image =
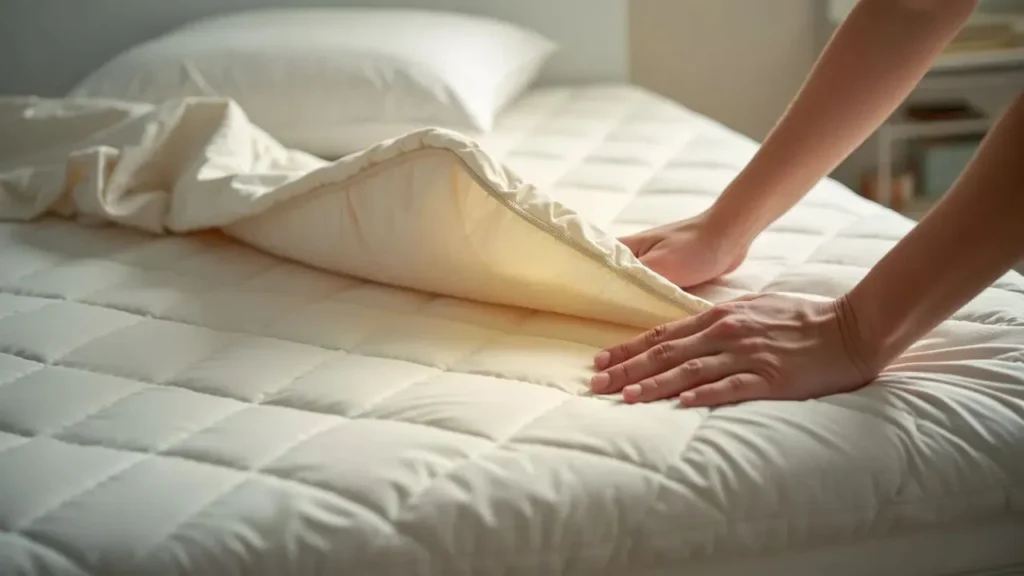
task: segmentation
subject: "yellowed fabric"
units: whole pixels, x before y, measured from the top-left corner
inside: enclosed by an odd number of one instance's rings
[[[444,130],[417,131],[332,163],[283,147],[252,123],[232,100],[192,99],[156,107],[113,102],[12,99],[0,104],[0,121],[21,141],[33,144],[0,161],[0,215],[6,219],[31,219],[50,212],[102,220],[158,233],[188,233],[215,227],[265,251],[327,270],[430,293],[570,315],[645,328],[700,311],[709,304],[681,290],[642,265],[621,243],[492,159],[473,140]]]

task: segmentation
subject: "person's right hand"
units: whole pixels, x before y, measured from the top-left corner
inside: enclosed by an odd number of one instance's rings
[[[704,213],[688,219],[654,228],[620,239],[642,263],[681,288],[687,288],[704,283],[735,270],[743,261],[747,254],[748,244],[730,241],[727,230],[721,225],[714,225]]]

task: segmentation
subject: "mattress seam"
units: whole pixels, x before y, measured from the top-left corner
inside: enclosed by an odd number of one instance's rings
[[[787,272],[799,266],[809,266],[813,267],[822,266],[832,266],[842,268],[853,268],[868,273],[874,267],[831,260],[811,260],[814,253],[818,252],[817,248],[808,259],[793,264],[779,260],[768,258],[756,258],[751,260],[758,262],[782,262],[786,264],[785,268]],[[991,291],[1004,293],[1016,297],[1020,296],[1024,297],[1024,289],[1019,290],[1011,289],[993,284],[985,287],[985,291]],[[1002,324],[989,324],[978,322],[973,323],[989,326]],[[962,322],[973,322],[968,320],[956,320]],[[834,240],[841,237],[837,236],[829,240]],[[849,238],[849,236],[841,236],[845,238]]]
[[[259,470],[272,464],[298,446],[319,436],[343,425],[350,420],[342,417],[340,422],[334,421],[301,435],[293,442],[286,444],[284,448],[265,458],[252,469],[244,470],[240,468],[235,468],[239,477],[195,508],[166,530],[161,538],[156,539],[148,546],[137,551],[133,560],[133,564],[145,557],[156,548],[162,544],[172,539],[179,529],[199,516],[215,503],[231,493],[240,486],[253,478],[253,470]]]
[[[102,309],[134,316],[140,321],[151,320],[167,322],[221,333],[275,340],[330,350],[341,350],[355,354],[374,357],[373,355],[356,352],[346,348],[328,348],[317,344],[235,328],[214,327],[185,320],[156,314],[141,314],[136,311],[98,303],[61,297],[41,296],[32,295],[32,297],[51,301],[50,305],[62,302]],[[521,332],[510,332],[497,327],[493,327],[452,318],[422,314],[422,317],[461,324],[511,336],[534,337]],[[398,312],[357,302],[342,302],[347,305],[367,310],[395,315],[405,315],[418,313],[419,309]],[[420,295],[430,297],[429,303],[439,300],[448,299],[459,302],[471,302],[488,306],[501,306],[427,292],[411,291]],[[558,341],[595,349],[600,349],[591,343],[552,337],[535,336],[544,339]],[[321,300],[305,302],[296,310],[324,303],[346,290],[341,290],[325,297]],[[374,287],[390,287],[389,285],[359,280],[360,284]],[[634,328],[609,322],[593,321],[593,323],[630,329]],[[523,308],[507,307],[531,313],[539,311]],[[257,327],[269,327],[275,323],[272,319],[269,324],[262,324]],[[42,309],[38,308],[33,310],[12,314],[14,316]],[[10,354],[26,360],[36,361],[25,356]],[[5,288],[0,287],[0,294],[8,293]],[[114,329],[118,330],[128,327],[124,326]],[[26,296],[21,294],[11,294],[17,296]],[[74,348],[64,354],[72,353]],[[407,361],[399,358],[391,358],[398,360]],[[94,339],[103,336],[98,334]],[[391,357],[375,356],[382,358]]]
[[[208,390],[189,387],[173,379],[163,382],[159,382],[132,377],[128,380],[147,387],[167,387],[202,396],[207,396],[236,402],[250,406],[273,406],[293,410],[337,417],[350,417],[343,414],[280,402],[280,396],[276,394],[270,395],[259,401],[253,401]],[[612,456],[589,451],[541,442],[517,441],[516,444],[535,445],[553,449],[561,449],[609,458],[641,469],[656,475],[664,475],[664,473],[627,460],[618,459]],[[38,364],[38,368],[10,381],[10,383],[26,375],[46,367],[62,368],[111,377],[126,379],[123,375],[113,374],[70,363],[42,363],[29,359],[27,360]],[[590,401],[605,402],[602,398],[585,395],[575,395],[547,385],[533,383],[528,381],[502,377],[488,374],[487,377],[519,384],[526,384],[566,394],[567,399],[580,398]],[[406,359],[355,353],[341,349],[335,350],[323,349],[329,353],[351,355],[370,358],[377,358],[416,365],[443,373],[451,371],[444,368],[423,364]],[[380,420],[404,424],[416,425],[476,438],[484,437],[455,430],[412,421],[389,419],[385,418]],[[879,418],[859,410],[843,406],[863,417],[879,420]],[[13,357],[25,359],[19,355],[0,352]],[[694,430],[694,436],[707,419],[706,419]],[[277,391],[285,390],[290,383]],[[325,362],[333,360],[329,355]],[[57,433],[63,430],[66,426],[58,429]],[[141,392],[143,390],[136,390],[131,393]],[[666,476],[670,481],[675,482],[671,478]],[[907,412],[899,410],[903,415]]]
[[[939,488],[978,487],[995,479],[990,474],[969,476],[972,467],[957,463],[956,454],[960,451],[938,442],[934,453],[945,458],[936,458],[931,466],[923,468],[939,476],[931,481],[918,475],[922,469],[890,466],[888,461],[876,461],[874,465],[864,460],[873,456],[870,445],[852,453],[853,461],[860,465],[852,469],[844,464],[843,471],[851,470],[852,476],[846,481],[859,483],[859,488],[853,484],[843,484],[842,475],[829,475],[839,482],[838,487],[831,487],[818,479],[812,483],[819,491],[817,496],[795,489],[791,483],[787,490],[784,481],[794,477],[792,471],[773,471],[770,459],[744,459],[731,461],[704,459],[704,465],[718,471],[737,471],[736,466],[767,474],[741,490],[762,490],[775,484],[776,496],[770,497],[768,493],[743,495],[740,490],[741,484],[704,482],[707,473],[693,474],[679,463],[683,457],[692,457],[699,446],[689,448],[677,438],[690,428],[685,414],[678,418],[674,414],[666,414],[666,422],[670,425],[656,435],[669,435],[669,438],[650,438],[648,448],[638,451],[629,449],[629,439],[624,446],[614,435],[575,438],[586,431],[578,430],[570,433],[545,433],[549,429],[545,424],[517,428],[512,435],[518,434],[528,440],[510,442],[498,452],[491,452],[494,447],[464,441],[462,436],[466,431],[481,431],[494,437],[478,436],[481,440],[496,442],[509,426],[499,426],[502,422],[508,422],[506,409],[497,407],[498,413],[506,412],[506,418],[489,421],[480,418],[482,415],[449,404],[453,419],[435,418],[432,415],[405,410],[408,405],[403,401],[419,394],[406,395],[387,402],[376,412],[378,415],[389,415],[400,419],[380,419],[390,424],[368,427],[380,441],[394,441],[401,437],[427,436],[428,438],[437,438],[436,446],[444,452],[428,447],[425,454],[436,463],[430,469],[432,473],[451,461],[453,464],[424,486],[434,491],[424,494],[414,489],[424,478],[411,485],[413,489],[388,495],[382,482],[392,482],[393,488],[405,483],[400,482],[407,474],[417,472],[405,465],[393,469],[398,477],[371,470],[357,475],[374,484],[373,489],[352,490],[350,483],[354,481],[330,467],[325,467],[321,460],[304,457],[324,449],[328,453],[335,447],[332,436],[321,439],[311,451],[285,451],[293,456],[273,470],[322,484],[305,484],[287,477],[276,477],[270,474],[248,474],[239,480],[242,488],[213,496],[223,500],[224,504],[196,506],[195,513],[201,515],[199,520],[182,527],[175,526],[167,537],[141,539],[138,546],[122,546],[108,538],[90,538],[86,535],[86,541],[97,543],[82,549],[81,535],[66,531],[67,521],[73,526],[91,519],[80,514],[68,515],[78,511],[80,506],[95,510],[100,495],[110,495],[110,487],[101,490],[100,494],[88,494],[41,524],[35,533],[75,549],[85,550],[79,556],[113,567],[117,559],[99,555],[99,560],[92,560],[95,556],[86,554],[95,550],[125,550],[129,560],[135,551],[147,549],[146,541],[156,542],[156,548],[146,554],[153,556],[144,559],[144,566],[159,569],[158,559],[169,563],[164,568],[172,568],[183,561],[189,564],[196,549],[188,544],[198,544],[205,549],[199,556],[211,561],[225,561],[224,565],[240,569],[268,562],[268,565],[300,566],[310,560],[306,553],[291,553],[284,557],[280,549],[272,546],[237,550],[238,554],[224,555],[222,544],[229,542],[232,534],[222,532],[224,527],[250,529],[249,521],[254,518],[242,506],[254,492],[270,498],[293,515],[299,510],[345,521],[345,526],[335,525],[321,534],[328,537],[352,538],[359,542],[370,542],[373,553],[378,551],[376,544],[380,542],[389,547],[396,546],[387,552],[395,552],[404,562],[395,565],[396,569],[450,569],[453,573],[458,566],[472,572],[472,566],[492,566],[493,572],[510,573],[517,569],[528,572],[531,566],[551,566],[550,571],[587,570],[589,565],[593,571],[632,572],[631,567],[640,572],[653,569],[668,571],[685,565],[699,571],[704,560],[724,557],[727,560],[732,556],[760,556],[764,551],[772,554],[788,551],[798,555],[827,535],[828,544],[859,544],[870,537],[884,537],[891,531],[923,531],[920,527],[929,528],[934,521],[940,521],[946,526],[959,526],[958,520],[980,516],[980,510],[999,521],[1019,508],[1022,501],[997,498],[980,498],[972,503],[944,504],[944,499],[928,507],[911,508],[909,511],[879,512],[876,510],[881,500],[877,498],[880,488],[894,485],[890,480],[896,475],[903,480],[922,482],[929,491]],[[271,309],[247,317],[249,309],[214,315],[212,325],[203,325],[208,316],[201,312],[201,306],[190,305],[193,299],[169,276],[164,282],[156,275],[140,274],[143,285],[164,284],[159,289],[172,293],[155,298],[142,294],[136,281],[116,292],[97,292],[111,303],[101,308],[120,310],[117,306],[134,302],[142,304],[125,312],[147,317],[146,310],[182,311],[177,313],[197,321],[190,323],[174,319],[156,317],[177,324],[225,332],[216,326],[230,326],[244,328],[235,332],[267,340],[263,346],[270,352],[289,352],[285,344],[291,342],[309,349],[299,350],[304,356],[287,356],[280,367],[275,365],[262,385],[249,388],[232,384],[232,378],[246,378],[249,368],[235,361],[239,356],[214,358],[223,361],[223,371],[211,372],[207,378],[202,370],[197,371],[203,378],[190,381],[194,389],[174,383],[150,384],[155,386],[165,386],[201,395],[195,399],[196,406],[205,407],[204,413],[216,408],[214,397],[242,403],[250,407],[276,406],[309,414],[315,425],[302,424],[301,416],[286,413],[274,414],[275,409],[266,413],[268,416],[281,416],[286,422],[298,418],[299,424],[288,427],[267,424],[266,432],[275,442],[292,438],[289,430],[316,429],[321,425],[315,413],[329,416],[323,426],[342,426],[335,418],[346,419],[342,412],[356,413],[352,408],[361,409],[375,394],[387,398],[394,385],[415,377],[425,371],[411,365],[440,370],[440,375],[450,371],[436,366],[436,363],[449,365],[451,371],[458,376],[479,374],[479,371],[464,370],[461,361],[452,361],[466,345],[438,348],[434,334],[453,327],[423,320],[423,325],[411,338],[400,333],[402,324],[383,316],[389,328],[368,328],[369,325],[355,321],[353,318],[377,318],[377,315],[361,312],[355,305],[374,311],[387,311],[391,298],[378,298],[380,283],[358,281],[367,298],[360,298],[369,304],[346,302],[342,297],[325,296],[326,300],[337,300],[342,307],[314,307],[315,304],[301,303],[292,305],[312,293],[308,288],[319,294],[319,288],[326,285],[318,280],[312,284],[271,281],[270,287],[278,289],[265,291],[292,297],[291,300],[266,298],[273,310],[283,311],[281,314],[268,314]],[[636,102],[644,103],[638,98],[620,99],[618,94],[600,94],[588,99],[584,93],[582,108],[572,111],[573,98],[560,98],[555,106],[533,106],[530,111],[566,110],[571,116],[565,119],[527,116],[525,122],[518,122],[515,127],[551,123],[553,136],[542,144],[530,140],[539,129],[526,128],[516,133],[515,147],[557,150],[560,143],[567,149],[564,153],[553,153],[546,160],[527,159],[543,168],[552,165],[551,173],[558,173],[567,183],[571,178],[585,182],[587,179],[598,180],[602,174],[595,176],[583,172],[592,169],[597,171],[610,170],[608,181],[616,183],[615,187],[632,205],[611,205],[599,214],[628,212],[631,207],[655,216],[662,201],[687,204],[696,198],[684,193],[657,199],[634,184],[647,168],[636,169],[641,161],[626,167],[628,174],[604,162],[598,156],[614,156],[620,149],[610,144],[606,150],[600,144],[621,136],[647,136],[658,145],[653,147],[650,156],[659,158],[672,152],[664,142],[674,142],[678,138],[665,138],[666,135],[659,123],[685,134],[697,133],[695,145],[689,145],[677,154],[701,153],[700,147],[709,141],[714,150],[708,156],[722,154],[735,158],[737,147],[724,137],[710,139],[702,137],[703,131],[695,124],[678,120],[668,111],[649,106],[647,111]],[[980,382],[962,381],[963,387],[1004,398],[1004,406],[1011,407],[1011,413],[991,413],[976,424],[980,427],[969,431],[976,443],[988,447],[988,453],[1001,460],[1009,477],[1017,479],[1016,466],[1006,459],[1017,453],[1012,444],[1007,448],[1005,439],[1018,437],[1002,418],[1010,417],[1020,395],[999,382],[1021,380],[1020,364],[1024,357],[1016,358],[1013,364],[996,363],[988,367],[992,369],[977,378]],[[360,383],[369,386],[367,393],[356,396],[343,389],[336,394],[321,394],[312,388],[301,388],[293,383],[298,379],[288,378],[298,359],[319,355],[321,349],[329,358],[343,358],[347,353],[357,360],[366,359],[366,371],[359,373]],[[804,527],[797,516],[795,520],[784,517],[775,518],[776,525],[764,525],[756,529],[732,528],[720,513],[724,506],[715,506],[718,510],[703,511],[703,500],[725,501],[724,507],[733,517],[745,512],[770,511],[778,516],[778,512],[814,513],[828,510],[858,510],[864,512],[856,521],[846,522],[822,520],[821,524]],[[204,458],[227,463],[228,469],[233,462],[246,469],[265,465],[251,454],[260,455],[266,448],[235,443],[231,437],[203,435],[186,444],[171,448],[186,455],[198,456],[198,463]],[[788,276],[790,285],[808,292],[824,293],[843,283],[843,277],[849,277],[847,270],[832,269],[803,260],[803,266],[808,268],[802,271],[800,265],[781,267],[781,270],[752,268],[749,277],[755,278],[751,283],[770,278],[777,283],[783,276]],[[400,531],[389,537],[395,528],[374,517],[373,509],[403,512],[393,497],[414,492],[420,499],[410,505],[415,506],[412,520],[404,521],[407,529],[423,538],[430,550],[400,544],[405,537]],[[60,324],[67,323],[67,339],[54,339],[49,327],[39,332],[39,337],[30,341],[9,328],[5,339],[22,352],[48,349],[48,342],[72,340],[75,335],[88,334],[89,331],[75,328],[88,328],[68,323],[63,308],[45,317],[55,320],[56,329],[61,331]],[[91,434],[80,434],[81,439],[91,439],[105,449],[119,442],[146,448],[148,445],[158,451],[160,444],[147,439],[167,434],[147,434],[144,442],[133,439],[140,429],[115,420],[109,434],[103,430]],[[440,317],[447,322],[462,322],[469,319],[474,321],[465,324],[493,330],[490,326],[475,323],[492,322],[507,327],[503,315],[491,316],[489,313],[440,303],[436,310],[417,308],[416,317],[434,310],[458,319]],[[568,502],[548,502],[546,497],[537,500],[536,478],[544,480],[574,478],[584,488],[586,499],[580,491],[575,491]],[[248,268],[251,256],[233,250],[211,252],[209,257],[188,266],[185,271],[209,269],[216,274],[217,266],[238,264],[239,270]],[[82,240],[82,246],[88,248],[123,245],[105,237],[94,244],[93,237],[84,234],[65,234],[62,228],[48,228],[53,237],[44,241],[47,246],[59,248]],[[1022,348],[1018,332],[985,331],[985,342],[992,341],[994,345],[979,352],[964,352],[972,357],[993,357],[999,350]],[[364,560],[368,565],[381,558],[358,551],[349,556],[337,549],[326,547],[310,555],[313,562],[334,561],[340,564],[358,565],[358,560]],[[613,130],[594,130],[603,126],[589,120],[587,114],[600,109],[598,104],[611,103],[604,107],[619,113],[622,110],[638,110],[650,119],[626,118],[625,123],[619,124],[624,115],[611,114]],[[1008,316],[1022,317],[1001,310],[1010,311],[1019,307],[1017,297],[1003,299],[997,294],[991,300],[994,305],[986,303],[979,307],[984,312],[980,319],[997,320]],[[556,426],[571,426],[589,417],[601,416],[592,410],[601,406],[581,402],[577,406],[582,409],[578,416],[575,410],[563,410],[551,418]],[[74,356],[92,364],[95,373],[111,376],[107,370],[125,370],[126,363],[115,354],[104,358],[80,353]],[[504,503],[516,508],[510,515],[499,515],[493,518],[506,519],[534,534],[555,535],[544,541],[512,529],[504,523],[488,523],[487,511],[495,505]],[[554,385],[532,383],[557,390],[562,383],[572,383],[572,373],[567,377],[560,372],[550,373],[544,367],[522,371],[536,380]],[[709,189],[717,183],[691,172],[681,172],[681,179],[667,171],[668,187],[685,188],[675,182],[693,183],[685,189]],[[965,334],[975,331],[969,325],[993,326],[982,322],[967,321],[965,325],[953,325],[946,330],[951,334],[944,339],[941,348],[963,345]],[[51,290],[67,290],[64,278],[70,278],[73,284],[80,277],[75,267],[72,272],[37,279],[30,276],[26,283],[42,285],[41,280]],[[186,475],[209,476],[222,479],[205,489],[235,480],[228,473],[216,474],[208,469],[205,475],[189,466],[168,464],[156,467],[181,470]],[[781,245],[784,250],[819,237],[817,233],[792,234],[772,238],[770,241]],[[128,364],[131,372],[159,375],[157,357],[144,357]],[[918,419],[934,418],[935,422],[952,422],[949,412],[927,412],[908,402],[906,413]],[[582,518],[584,522],[603,520],[609,524],[605,530],[580,533],[565,521],[568,518]],[[17,264],[31,265],[47,259],[35,252],[19,252],[20,246],[16,243],[5,252],[12,253]],[[841,255],[856,249],[858,244],[847,240],[853,236],[837,236],[823,246]],[[532,328],[538,334],[576,334],[575,329],[559,330],[556,325],[562,321],[552,321],[549,326],[547,315],[541,324]],[[520,409],[512,413],[522,415],[521,408],[536,409],[542,403],[558,399],[556,395],[547,394],[525,399]],[[221,294],[232,295],[243,288],[234,284],[232,278],[213,290],[220,291],[207,302],[221,302]],[[928,363],[937,376],[958,370],[957,364],[932,364],[931,356],[923,361]],[[512,377],[488,375],[515,384],[529,383],[515,370],[497,368]],[[686,527],[694,521],[704,520],[705,524],[691,541],[686,541]],[[681,479],[688,492],[674,496],[665,480]],[[152,464],[130,474],[116,485],[140,485],[136,481]],[[332,329],[330,325],[318,325],[328,320],[319,318],[321,311],[338,310],[330,319],[343,325]],[[9,461],[32,457],[39,445],[28,446],[20,453],[10,455]],[[834,210],[842,211],[842,204],[848,204],[849,213],[860,211],[861,204],[846,202],[840,193]],[[252,390],[261,391],[266,384],[276,385],[280,380],[289,382],[277,389],[281,393],[275,396],[273,393],[252,393]],[[758,409],[767,420],[790,409],[786,407]],[[142,417],[152,416],[159,425],[167,414],[161,410],[133,413]],[[110,277],[105,269],[90,269],[94,282],[106,282]],[[477,444],[486,459],[477,464],[466,464],[475,455],[468,449]],[[713,421],[709,429],[701,429],[703,421],[692,431],[707,440],[717,426]],[[527,353],[520,356],[526,364],[533,361],[529,352],[534,346],[541,348],[553,345],[540,341],[526,347]],[[392,425],[421,426],[447,433],[449,436],[429,434],[430,430],[403,429]],[[71,385],[84,378],[84,375],[54,379],[53,383]],[[140,254],[153,254],[148,260],[157,263],[167,259],[164,251],[140,252]],[[903,449],[920,458],[929,454],[929,449],[907,446]],[[485,355],[473,363],[481,367],[501,366]],[[909,373],[901,387],[921,386],[921,380]],[[897,227],[887,220],[868,225],[880,230],[893,230]],[[943,395],[953,403],[950,408],[963,408],[956,400],[971,399],[957,395],[952,398],[939,389],[940,399]],[[489,384],[475,376],[464,376],[465,386]],[[500,465],[512,461],[512,468],[533,467],[524,473],[502,470]],[[605,513],[576,505],[603,503],[609,507]],[[10,422],[38,426],[36,417],[10,419]],[[452,538],[444,538],[444,521],[455,518],[457,524],[450,527]],[[824,231],[837,219],[830,212],[818,215],[828,220],[820,226]],[[640,536],[654,535],[654,542],[667,548],[650,548]],[[985,369],[980,359],[962,361],[963,366]],[[636,412],[625,414],[627,425],[646,416]],[[2,440],[9,446],[23,446],[17,435]],[[837,495],[847,495],[845,507],[832,507]],[[587,472],[603,471],[608,478],[582,478]],[[876,402],[876,394],[870,393],[857,399],[866,401],[869,407]],[[265,327],[279,325],[278,333],[286,337],[264,334],[268,330]],[[586,203],[594,199],[587,189],[577,191]],[[362,347],[392,356],[352,352]],[[799,409],[794,411],[814,418],[820,411]],[[241,430],[230,420],[222,428],[227,432]],[[848,438],[840,442],[846,447],[860,446],[861,443]],[[422,352],[411,349],[407,344],[399,344],[398,339],[423,347]],[[683,528],[682,534],[672,533],[672,524],[678,522]],[[857,477],[865,473],[873,480],[866,486]],[[47,401],[43,396],[26,396],[27,399],[38,403]],[[577,157],[575,150],[582,149],[595,158]],[[33,361],[33,371],[46,368],[48,364]],[[667,503],[650,505],[651,499],[663,496]],[[88,457],[88,451],[72,451],[70,448],[61,451]],[[859,426],[838,427],[836,431],[849,433]],[[19,370],[12,370],[12,383],[26,376],[17,373]],[[562,193],[561,181],[553,180],[554,192]],[[511,395],[532,391],[528,389],[512,387]],[[586,458],[588,456],[612,461],[608,465]],[[626,546],[622,541],[635,536],[634,546]],[[191,502],[201,502],[215,490],[195,495],[205,497]],[[400,308],[411,302],[411,299],[397,299]],[[737,277],[736,286],[742,286],[748,276]],[[287,319],[287,315],[302,312],[303,318]],[[820,460],[803,463],[821,469]],[[610,487],[614,496],[603,496],[597,490],[606,491]],[[359,446],[345,458],[360,456]],[[196,537],[209,538],[209,548],[201,540],[191,541]],[[38,566],[48,567],[43,558],[35,558]],[[166,520],[154,527],[161,528],[174,524]],[[486,552],[496,550],[498,553],[496,558],[488,558]],[[98,316],[100,320],[108,320],[97,313],[80,315],[84,317]],[[336,338],[329,331],[335,329],[345,333]],[[949,482],[938,478],[963,478],[963,481]],[[101,343],[96,351],[110,350],[111,347]],[[628,469],[640,462],[641,473]],[[185,307],[174,304],[162,305],[173,298]],[[427,399],[426,408],[434,407],[436,400]],[[173,454],[156,454],[161,459],[175,457]],[[26,324],[25,320],[8,323],[7,326]],[[378,372],[377,367],[392,368],[391,372]],[[474,556],[466,557],[459,554],[469,549]],[[397,444],[400,450],[417,443]],[[196,362],[188,362],[187,356],[181,356],[189,366],[197,366]],[[559,496],[559,485],[555,483],[553,496]],[[144,241],[135,241],[133,246],[148,246]],[[653,480],[644,480],[644,472],[653,475]],[[466,477],[481,480],[467,485]],[[951,379],[946,382],[951,386],[962,384]],[[815,479],[816,470],[803,477]],[[2,363],[21,369],[17,362]],[[84,371],[83,367],[67,366],[68,369]],[[188,336],[189,332],[182,328],[175,331]],[[391,362],[374,362],[373,358],[382,358]],[[1001,439],[998,435],[1000,429],[1008,431]],[[751,421],[739,424],[742,428],[751,426]],[[398,517],[400,514],[384,512],[386,516]],[[624,151],[619,157],[630,157],[629,151]],[[979,564],[986,564],[983,558],[974,558]],[[868,229],[856,224],[854,231]],[[816,284],[806,277],[822,279]],[[968,407],[977,408],[983,404],[967,404]],[[330,344],[345,343],[344,349]],[[321,373],[334,375],[332,368]],[[338,438],[346,437],[348,431],[343,431]],[[801,438],[800,436],[786,435],[783,438]],[[509,543],[501,543],[503,533]],[[89,457],[94,466],[101,463]],[[359,504],[358,501],[368,502],[370,507]],[[650,524],[666,530],[653,530]],[[177,247],[172,246],[172,254],[178,253]],[[885,215],[877,211],[876,220]],[[0,228],[0,236],[9,230]],[[11,236],[17,242],[17,230]],[[1019,487],[1008,487],[1006,490],[1019,490]],[[607,220],[621,223],[621,218]],[[857,411],[871,418],[867,411]],[[804,434],[803,441],[813,441]],[[445,474],[455,479],[443,480]],[[295,390],[297,394],[289,395],[288,390]],[[260,415],[259,412],[249,412],[247,415]],[[555,337],[555,341],[572,342]],[[556,134],[569,134],[565,139]],[[374,420],[360,415],[361,420]],[[643,440],[644,433],[634,439]],[[350,500],[343,493],[359,500]],[[620,196],[607,202],[613,204]],[[881,236],[866,236],[878,240]],[[618,468],[615,462],[628,468]],[[614,497],[614,509],[609,506]],[[145,515],[146,507],[138,512]],[[966,463],[975,460],[968,456]],[[478,527],[475,532],[466,528]],[[22,476],[24,482],[32,478]],[[120,497],[114,499],[115,508]],[[109,507],[105,502],[101,511]],[[354,324],[354,329],[343,324]],[[564,451],[562,454],[547,449]],[[855,401],[855,407],[864,407]],[[728,492],[732,499],[722,495]],[[32,238],[45,238],[42,234]],[[562,402],[569,402],[568,398],[562,398]],[[455,426],[458,429],[449,429],[447,426]],[[836,192],[829,187],[826,192]],[[263,301],[262,296],[253,301]],[[298,466],[289,465],[293,460]],[[280,539],[266,542],[282,542]],[[265,317],[274,317],[262,322]],[[792,455],[801,458],[795,451]],[[501,353],[503,346],[497,345]],[[555,446],[545,442],[556,442]],[[286,532],[275,532],[275,536]],[[1,331],[5,324],[0,322]],[[303,325],[310,324],[310,330]],[[343,369],[338,374],[345,374]]]
[[[486,439],[490,444],[478,452],[454,463],[446,470],[438,474],[413,494],[403,503],[399,505],[394,517],[388,520],[397,525],[406,513],[411,514],[419,499],[432,488],[445,479],[450,477],[458,470],[465,466],[471,465],[504,448],[514,441],[514,437],[525,429],[525,427],[555,411],[563,406],[571,400],[572,396],[567,396],[556,401],[526,418],[507,435],[498,439]]]
[[[44,508],[33,516],[21,522],[15,529],[19,533],[29,530],[35,522],[58,510],[109,482],[121,476],[129,470],[155,457],[164,456],[166,448],[159,449],[155,452],[136,450],[125,450],[121,447],[114,447],[102,444],[97,444],[105,449],[119,451],[126,451],[138,457],[133,458],[123,466],[117,466],[111,473],[100,478],[91,484]],[[232,415],[243,410],[244,406],[234,410],[229,410],[216,417],[211,421],[201,425],[191,430],[185,430],[165,441],[164,445],[168,447],[179,443],[212,426],[219,424]],[[58,435],[42,436],[51,440],[75,444]]]
[[[263,476],[289,484],[296,484],[315,491],[329,494],[333,497],[367,511],[380,520],[384,520],[386,526],[391,526],[389,519],[363,504],[319,485],[261,470],[251,470],[233,466],[220,462],[200,460],[187,456],[162,452],[150,452],[127,448],[112,448],[103,444],[70,441],[66,439],[54,438],[57,442],[84,447],[98,446],[103,448],[130,453],[140,457],[132,462],[136,462],[147,456],[182,460],[195,464],[225,469],[244,474],[251,471],[256,476]],[[793,517],[784,517],[777,515],[767,515],[730,520],[724,523],[728,530],[761,524],[763,529],[772,524],[792,521]],[[934,502],[949,502],[949,493],[916,499],[912,501],[889,501],[887,508],[909,508]],[[1011,487],[968,490],[957,493],[958,497],[978,495],[1024,495],[1024,491]],[[843,514],[820,514],[814,516],[811,522],[827,522],[846,517],[863,518],[863,515]],[[686,529],[693,532],[722,526],[715,523],[692,524]],[[612,541],[593,546],[594,552],[605,551]],[[670,536],[672,542],[678,542],[679,531]],[[625,465],[626,461],[612,457],[608,459]],[[393,530],[397,536],[412,538],[404,533]],[[576,450],[547,446],[558,450]],[[452,555],[458,555],[459,551],[449,551]],[[593,457],[594,453],[580,452]],[[802,520],[810,519],[805,516]]]
[[[76,560],[72,558],[70,554],[65,552],[55,545],[41,540],[41,539],[21,533],[4,529],[0,529],[0,533],[5,533],[9,535],[13,538],[17,538],[29,543],[29,545],[44,551],[46,553],[54,555],[75,570],[80,574],[89,575],[94,574]]]
[[[43,367],[54,367],[70,369],[98,375],[128,380],[146,385],[160,387],[169,387],[200,395],[251,404],[252,402],[236,397],[211,391],[192,388],[175,381],[161,382],[135,377],[128,377],[69,363],[47,363],[41,362],[8,352],[0,351],[0,355],[5,355],[36,363]],[[403,358],[357,353],[341,349],[323,349],[325,350],[354,356],[399,362],[437,370],[441,372],[451,372],[451,370],[436,366],[416,362]],[[574,398],[590,398],[583,395],[574,395],[553,387],[528,381],[486,374],[478,374],[481,376],[518,384],[524,384],[563,393]],[[322,412],[311,408],[303,408],[276,402],[276,397],[257,403],[261,405],[268,405],[297,410],[316,413],[338,415],[333,413]],[[593,401],[604,401],[595,397]],[[471,375],[478,375],[474,373],[464,373]]]

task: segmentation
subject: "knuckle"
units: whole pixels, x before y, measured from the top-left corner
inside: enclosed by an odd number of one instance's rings
[[[738,396],[742,390],[744,382],[742,377],[735,375],[726,378],[723,382],[723,391],[730,397]]]
[[[684,380],[690,380],[696,378],[700,375],[702,368],[701,361],[695,360],[690,360],[681,365],[680,369],[681,375]]]
[[[771,380],[771,377],[779,374],[782,368],[782,364],[776,355],[763,351],[759,351],[750,354],[750,358],[753,365],[757,367],[757,371],[764,374]]]
[[[621,361],[625,359],[630,357],[630,348],[628,344],[619,344],[614,347],[611,354],[613,361]]]
[[[665,380],[664,376],[660,375],[651,378],[641,383],[641,387],[645,394],[656,393],[661,390],[665,389],[668,383]]]
[[[667,325],[663,324],[657,326],[650,330],[645,335],[645,339],[648,347],[653,347],[663,341],[667,333]]]
[[[768,355],[769,343],[767,339],[762,337],[753,337],[745,339],[744,345],[745,343],[746,352],[750,357],[756,359]]]
[[[632,370],[629,362],[627,362],[617,366],[611,370],[609,372],[610,379],[614,382],[630,382]]]
[[[672,360],[673,352],[672,345],[666,342],[662,342],[651,349],[651,358],[657,363],[664,363]]]
[[[732,308],[727,302],[722,304],[719,304],[713,307],[707,312],[712,319],[716,321],[720,321],[728,317],[732,313]]]
[[[730,337],[739,333],[742,329],[742,322],[734,316],[727,316],[719,320],[715,325],[716,331],[721,335]]]

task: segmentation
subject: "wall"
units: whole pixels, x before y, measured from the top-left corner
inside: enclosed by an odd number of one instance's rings
[[[628,0],[14,0],[0,0],[0,52],[5,58],[0,77],[0,94],[36,94],[46,96],[61,96],[86,75],[121,50],[203,16],[230,11],[271,7],[329,6],[412,7],[459,11],[493,16],[530,27],[556,40],[563,47],[544,70],[546,81],[624,81],[628,79]]]
[[[979,0],[977,9],[974,15],[978,16],[986,14],[1019,13],[1024,7],[1024,0]],[[858,0],[828,0],[828,18],[834,22],[840,22],[852,9],[856,4]]]
[[[630,0],[631,68],[634,82],[681,102],[698,111],[708,115],[753,138],[760,139],[770,130],[802,83],[824,43],[827,4],[818,0],[773,0],[769,2],[752,0]]]

